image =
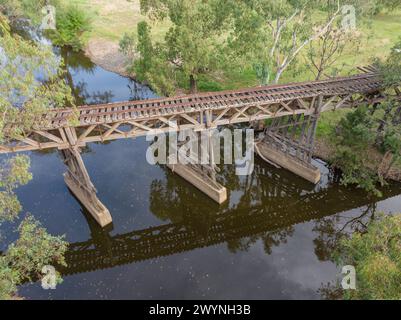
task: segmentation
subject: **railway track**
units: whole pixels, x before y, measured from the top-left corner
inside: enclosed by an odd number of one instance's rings
[[[251,105],[257,103],[265,105],[314,97],[320,95],[324,96],[343,95],[357,93],[375,91],[382,87],[378,73],[367,73],[349,77],[345,77],[319,81],[295,83],[290,84],[269,86],[246,89],[197,94],[177,97],[136,101],[130,101],[78,107],[79,124],[83,126],[103,123],[107,124],[118,121],[139,120],[151,119],[157,117],[192,112]],[[37,129],[55,129],[66,126],[73,113],[73,109],[58,109],[50,111],[44,115],[41,122],[43,126]]]

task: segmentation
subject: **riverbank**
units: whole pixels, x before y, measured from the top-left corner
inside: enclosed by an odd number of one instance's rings
[[[315,157],[323,160],[329,164],[333,158],[335,154],[335,150],[333,145],[327,139],[322,137],[318,137],[315,142],[315,146],[314,155]],[[369,167],[374,168],[379,168],[384,159],[384,155],[382,155],[377,149],[373,148],[370,153]],[[394,164],[388,173],[387,179],[393,181],[397,182],[401,182],[401,166],[398,164]]]
[[[130,59],[122,53],[119,49],[119,45],[113,41],[102,39],[90,39],[87,44],[84,50],[85,55],[95,64],[99,66],[108,71],[113,72],[122,76],[130,78],[135,80],[135,75],[127,71],[130,63]]]
[[[138,21],[149,20],[144,16],[141,13],[139,0],[133,0],[129,1],[123,0],[115,0],[111,2],[108,0],[74,0],[70,1],[86,12],[90,17],[92,24],[92,30],[89,35],[89,40],[84,49],[85,55],[89,58],[96,64],[104,69],[135,80],[135,75],[127,71],[129,64],[129,59],[119,49],[119,42],[125,33],[131,33],[136,34]],[[168,28],[168,22],[164,23],[159,23],[153,28],[152,37],[157,40],[162,38]]]

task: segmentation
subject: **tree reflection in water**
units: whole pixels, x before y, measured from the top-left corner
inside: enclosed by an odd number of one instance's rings
[[[111,90],[89,92],[87,82],[81,79],[74,83],[74,79],[78,78],[75,76],[80,73],[87,77],[95,74],[96,68],[98,68],[91,60],[80,52],[75,52],[66,48],[61,48],[56,50],[58,50],[60,55],[64,61],[64,73],[65,79],[72,91],[77,106],[89,104],[103,104],[112,102],[114,95]]]
[[[354,215],[346,216],[341,213],[333,216],[325,217],[315,222],[315,226],[312,230],[318,234],[314,241],[316,255],[320,261],[333,261],[333,255],[335,251],[339,246],[341,239],[348,237],[355,232],[361,233],[365,233],[369,224],[377,218],[377,203],[374,198],[370,204],[363,208],[362,213],[358,213]],[[340,285],[340,279],[337,279],[336,281],[322,285],[318,292],[327,300],[341,299],[343,292]]]
[[[315,247],[315,253],[320,261],[327,261],[332,260],[332,256],[341,239],[355,232],[364,233],[366,230],[369,223],[375,219],[377,211],[377,202],[372,202],[363,209],[362,213],[355,216],[345,216],[341,214],[323,218],[316,222],[313,231],[317,233],[318,235],[314,241]]]

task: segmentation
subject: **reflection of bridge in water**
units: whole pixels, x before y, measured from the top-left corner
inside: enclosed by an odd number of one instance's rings
[[[287,201],[279,198],[261,201],[247,196],[248,192],[245,193],[235,208],[226,208],[211,217],[195,217],[196,212],[192,213],[190,218],[183,221],[135,231],[121,235],[111,236],[92,221],[90,223],[92,234],[92,239],[82,242],[72,243],[66,256],[68,267],[59,269],[65,275],[93,271],[174,254],[227,242],[237,241],[244,238],[268,234],[291,228],[293,225],[321,218],[345,211],[369,205],[373,200],[367,198],[363,191],[348,192],[344,187],[333,186],[322,190],[291,198]],[[389,187],[386,193],[386,199],[399,194],[399,187]],[[267,190],[261,190],[262,194]]]

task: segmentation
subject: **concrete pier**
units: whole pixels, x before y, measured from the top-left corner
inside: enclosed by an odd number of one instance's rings
[[[206,176],[199,173],[188,166],[181,164],[170,165],[170,164],[166,166],[168,166],[172,171],[180,176],[218,203],[221,204],[227,200],[227,189],[212,179]]]
[[[321,177],[321,173],[319,169],[311,165],[307,166],[298,160],[294,157],[269,146],[269,145],[264,142],[256,142],[255,152],[263,159],[278,165],[278,166],[290,171],[295,174],[307,180],[312,183],[316,184],[320,181]]]

